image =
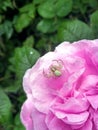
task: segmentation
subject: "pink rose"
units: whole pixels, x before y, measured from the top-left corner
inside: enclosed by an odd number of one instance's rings
[[[26,130],[98,130],[98,40],[80,40],[82,41],[74,42],[75,43],[71,44],[68,42],[64,42],[58,46],[56,48],[54,52],[50,52],[45,55],[39,59],[36,63],[31,69],[27,70],[23,79],[23,83],[24,91],[26,92],[27,98],[26,102],[23,105],[21,111],[21,118],[22,122],[26,128]]]

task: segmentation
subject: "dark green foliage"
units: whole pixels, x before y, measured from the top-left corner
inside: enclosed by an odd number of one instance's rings
[[[9,126],[9,124],[13,123],[11,122],[12,120],[12,111],[11,113],[12,109],[12,105],[8,97],[1,88],[0,91],[0,124],[1,124],[6,128],[10,127]]]
[[[98,37],[98,10],[96,11],[95,12],[91,14],[90,19],[91,17],[90,21],[91,19],[90,23],[91,21],[91,26],[94,32],[95,37]]]
[[[59,17],[63,17],[67,15],[71,12],[72,8],[72,0],[61,0],[63,1],[59,0],[46,0],[48,1],[43,0],[45,1],[38,6],[38,11],[39,15],[43,17],[44,18],[49,18],[49,19],[53,18],[57,16]]]
[[[58,39],[62,42],[65,40],[69,41],[69,38],[71,42],[83,39],[91,39],[89,38],[93,39],[94,37],[93,31],[88,25],[83,22],[79,20],[66,20],[68,21],[64,21],[61,25],[60,27],[59,25],[58,32]]]
[[[26,98],[22,87],[22,79],[24,74],[26,70],[34,65],[39,56],[44,54],[48,51],[51,51],[57,45],[64,40],[72,42],[82,39],[93,39],[98,38],[98,0],[23,0],[25,1],[19,0],[0,0],[0,130],[25,130],[20,121],[19,116],[21,106],[25,99]]]

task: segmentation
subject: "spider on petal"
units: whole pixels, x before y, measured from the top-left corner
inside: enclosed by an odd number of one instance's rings
[[[49,67],[49,71],[46,73],[43,69],[43,72],[44,76],[48,78],[53,77],[60,77],[62,75],[63,61],[61,60],[53,60],[53,62]]]

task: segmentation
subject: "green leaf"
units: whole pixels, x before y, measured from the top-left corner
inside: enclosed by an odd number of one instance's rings
[[[56,16],[63,17],[67,15],[71,12],[72,8],[72,0],[48,0],[44,2],[45,3],[40,4],[38,8],[38,12],[42,17],[47,18],[52,18]]]
[[[20,114],[17,114],[14,121],[15,125],[14,130],[25,130],[25,129],[20,120]]]
[[[0,37],[3,33],[4,35],[4,31],[5,32],[3,28],[3,24],[0,24]]]
[[[19,9],[20,13],[19,16],[14,17],[14,22],[13,20],[14,26],[17,32],[20,32],[25,28],[31,23],[31,20],[32,22],[35,16],[35,6],[31,3],[32,4],[28,4]]]
[[[19,47],[15,49],[15,53],[13,58],[10,59],[11,64],[12,62],[12,67],[17,76],[17,78],[22,78],[26,70],[34,65],[34,64],[39,57],[40,56],[38,52],[34,49],[30,47],[26,46],[21,47],[19,49]]]
[[[5,127],[10,123],[12,122],[11,117],[12,119],[12,114],[11,109],[12,111],[12,106],[10,100],[6,94],[4,93],[2,89],[0,89],[0,124],[4,125]]]
[[[46,0],[33,0],[34,4],[39,4],[45,1]]]
[[[7,39],[11,38],[11,37],[13,33],[13,31],[12,22],[6,20],[3,26],[3,28],[5,32]]]
[[[27,13],[22,13],[24,14],[21,14],[17,17],[15,17],[14,24],[14,26],[17,32],[21,32],[23,29],[29,25],[32,19],[31,18]]]
[[[56,45],[57,46],[59,43],[58,37],[57,33],[52,36],[50,36],[50,40],[52,44],[53,43],[52,45],[54,49]]]
[[[34,45],[34,38],[31,34],[31,36],[27,37],[25,41],[22,43],[25,45],[31,47]]]
[[[49,0],[47,1],[46,1],[43,3],[38,7],[38,11],[39,15],[45,18],[53,18],[55,16],[54,7],[53,1],[55,0],[51,1],[53,0]]]
[[[92,8],[96,8],[97,10],[98,4],[98,0],[89,0],[90,5]]]
[[[28,15],[32,18],[36,17],[35,16],[35,7],[33,3],[29,4],[28,4],[19,9],[20,13],[28,13]]]
[[[88,0],[87,1],[85,0],[80,1],[82,0],[74,0],[73,3],[73,10],[72,11],[76,13],[77,12],[84,14],[85,14],[85,13],[87,10],[87,8],[89,4],[88,5]],[[81,16],[82,16],[82,15],[81,14]]]
[[[6,11],[8,7],[10,8],[14,8],[13,7],[11,0],[3,0],[5,1],[1,0],[0,1],[0,11],[1,9],[5,11]]]
[[[83,22],[79,20],[68,20],[64,22],[60,25],[60,26],[58,30],[58,39],[60,42],[65,41],[70,41],[71,42],[76,41],[82,39],[93,39],[94,37],[93,31],[92,30],[88,25]]]
[[[56,31],[58,27],[60,22],[62,21],[60,20],[48,19],[44,19],[40,21],[37,26],[37,30],[41,31],[43,33],[48,33],[55,32]]]
[[[57,16],[62,17],[63,17],[69,14],[72,10],[72,3],[73,5],[72,0],[57,0],[56,5],[55,3],[55,8],[54,8]]]
[[[0,25],[0,35],[5,34],[5,35],[7,39],[11,38],[12,34],[13,34],[13,30],[12,23],[10,21],[6,20],[3,24]]]
[[[11,84],[4,88],[4,91],[8,93],[17,93],[17,92],[21,87],[21,80],[19,78],[18,80],[14,80],[14,81],[15,82],[11,81]],[[10,81],[10,80],[9,79],[9,81]]]
[[[39,39],[39,40],[36,45],[36,48],[43,54],[45,54],[48,50],[49,52],[49,43],[48,45],[49,41],[46,40],[48,39],[44,37],[44,38]]]
[[[98,39],[98,10],[94,12],[90,17],[91,26],[94,31],[96,39],[97,37]]]

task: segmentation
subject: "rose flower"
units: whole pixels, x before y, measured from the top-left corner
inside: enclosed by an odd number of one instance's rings
[[[22,122],[27,130],[98,130],[98,40],[80,40],[82,41],[78,41],[71,44],[68,42],[64,42],[60,44],[60,45],[56,47],[55,51],[51,52],[50,52],[39,58],[35,65],[31,68],[27,70],[24,76],[23,81],[23,87],[25,92],[27,96],[27,99],[23,105],[21,111],[21,118]]]

